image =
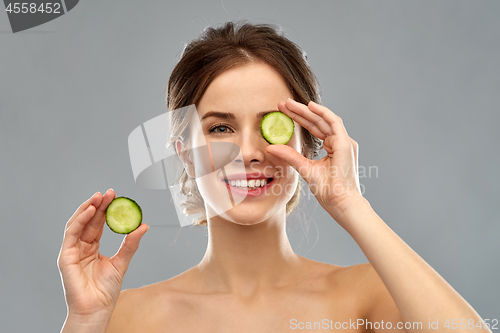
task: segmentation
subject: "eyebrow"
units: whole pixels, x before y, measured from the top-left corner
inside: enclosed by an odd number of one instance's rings
[[[215,117],[228,120],[236,120],[236,116],[232,113],[228,112],[213,111],[209,111],[202,116],[201,120],[202,120],[209,117]],[[278,110],[270,110],[268,111],[262,111],[256,114],[257,119],[261,119],[262,118],[269,113],[280,111]]]

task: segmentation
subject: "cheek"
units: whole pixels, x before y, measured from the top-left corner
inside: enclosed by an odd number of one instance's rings
[[[232,203],[227,190],[225,186],[222,182],[218,180],[216,173],[215,172],[205,176],[197,178],[196,179],[197,186],[205,204],[211,207],[211,212],[219,214],[228,210],[232,207]],[[207,210],[207,217],[212,217],[215,215],[208,216],[209,212]]]

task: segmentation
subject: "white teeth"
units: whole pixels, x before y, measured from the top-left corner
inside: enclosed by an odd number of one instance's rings
[[[267,179],[252,179],[247,181],[246,179],[241,179],[243,180],[232,180],[228,181],[229,184],[234,187],[239,187],[239,188],[248,190],[249,189],[254,189],[256,188],[265,186],[267,183]]]

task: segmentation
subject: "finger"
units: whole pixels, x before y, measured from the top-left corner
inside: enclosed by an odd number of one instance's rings
[[[284,105],[288,110],[281,111],[288,115],[319,138],[323,140],[328,136],[333,134],[331,126],[320,116],[314,113],[305,105],[301,103],[297,102],[292,99],[287,99]],[[292,112],[285,112],[289,110]],[[318,135],[314,133],[319,133]],[[279,107],[281,103],[280,101]]]
[[[333,132],[335,134],[347,141],[349,137],[346,130],[341,118],[326,107],[311,101],[308,105],[309,110],[318,115],[329,125]]]
[[[297,112],[291,111],[293,110],[288,109],[285,103],[282,101],[278,103],[278,108],[284,113],[299,124],[321,140],[325,139],[327,135],[323,132],[320,129],[314,122],[318,120],[311,121],[307,119]],[[317,118],[318,116],[312,114]],[[309,113],[313,113],[310,110]]]
[[[139,247],[139,243],[142,237],[149,228],[149,226],[143,223],[131,233],[125,236],[123,241],[118,251],[110,260],[111,262],[122,276],[124,275],[128,268],[130,262],[133,256]]]
[[[104,195],[101,202],[99,206],[96,206],[97,210],[95,214],[92,218],[89,223],[86,224],[81,234],[80,239],[85,242],[90,244],[95,240],[99,233],[103,228],[105,220],[105,216],[106,210],[109,204],[114,198],[114,193],[112,189],[109,189]]]
[[[77,216],[72,223],[66,230],[64,236],[62,248],[67,249],[75,246],[79,239],[82,231],[86,223],[93,217],[97,209],[92,205],[88,205],[87,209]]]
[[[66,224],[65,229],[68,229],[76,218],[92,204],[92,205],[96,206],[99,202],[100,201],[99,196],[101,195],[100,192],[97,192],[87,200],[80,205],[71,217]]]
[[[285,145],[270,145],[266,147],[266,151],[282,159],[287,163],[293,167],[306,181],[308,181],[307,176],[307,172],[310,168],[311,161],[309,160],[299,153],[293,148],[289,146]]]
[[[99,232],[95,239],[95,241],[99,242],[101,238],[104,228],[103,227],[99,229]],[[115,190],[112,190],[114,195],[114,198],[113,199],[117,197],[115,192],[113,191]],[[104,219],[104,223],[106,221],[105,217]]]

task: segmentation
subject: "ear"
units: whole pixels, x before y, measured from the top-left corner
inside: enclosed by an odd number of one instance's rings
[[[195,169],[190,155],[191,151],[187,150],[186,150],[184,146],[180,140],[176,140],[175,145],[176,150],[178,155],[182,162],[187,173],[191,178],[195,178]]]

